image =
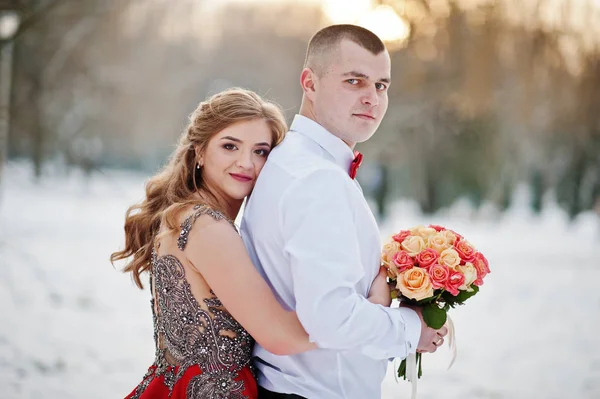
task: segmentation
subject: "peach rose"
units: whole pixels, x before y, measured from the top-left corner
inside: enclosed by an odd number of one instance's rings
[[[413,267],[415,263],[414,259],[410,256],[409,256],[407,252],[402,250],[395,254],[392,262],[398,269],[400,274],[401,273]]]
[[[459,293],[459,287],[463,285],[465,278],[463,274],[458,271],[450,270],[448,279],[446,285],[445,289],[450,292],[453,296],[457,296]]]
[[[428,270],[431,265],[435,263],[439,257],[438,253],[434,250],[430,248],[427,248],[421,252],[416,256],[416,260],[419,266]]]
[[[411,231],[407,230],[402,230],[397,234],[393,236],[392,237],[393,240],[399,242],[397,243],[401,243],[406,238],[411,235]]]
[[[443,232],[439,232],[429,237],[428,240],[427,246],[436,251],[439,255],[445,250],[451,247],[453,245],[448,242],[448,238],[446,236]]]
[[[418,267],[414,267],[398,275],[397,287],[404,296],[411,299],[419,300],[428,298],[433,296],[433,287],[427,271]]]
[[[422,237],[425,241],[426,243],[428,238],[428,237],[433,235],[436,234],[436,230],[430,227],[418,226],[412,229],[411,228],[411,233],[414,235]]]
[[[472,263],[468,262],[464,265],[459,265],[455,269],[464,275],[464,283],[459,288],[459,290],[467,291],[472,292],[471,284],[477,279],[477,271],[475,267]]]
[[[451,269],[455,269],[459,265],[461,260],[459,255],[457,251],[453,248],[448,248],[441,252],[441,253],[437,262]]]
[[[473,282],[477,286],[481,286],[483,283],[483,279],[486,275],[490,273],[489,265],[487,260],[482,253],[478,252],[475,255],[475,259],[473,263],[477,271],[477,279]]]
[[[432,265],[429,269],[429,273],[433,288],[436,289],[445,288],[447,284],[448,278],[450,273],[449,269],[445,266],[444,266],[437,263]]]
[[[461,259],[465,262],[473,262],[475,259],[475,255],[477,251],[474,248],[468,241],[464,240],[460,240],[454,244],[454,248],[458,253]]]
[[[402,249],[406,250],[410,256],[415,256],[427,247],[422,237],[416,236],[408,236],[401,244]]]
[[[395,241],[391,241],[387,243],[383,247],[382,251],[381,260],[384,265],[389,268],[391,265],[391,263],[395,254],[401,250],[400,243],[399,243]]]

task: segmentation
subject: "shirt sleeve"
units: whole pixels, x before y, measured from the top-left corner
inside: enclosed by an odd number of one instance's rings
[[[309,339],[320,347],[339,350],[356,350],[374,359],[403,358],[416,351],[421,329],[420,319],[414,311],[404,308],[388,308],[371,303],[355,289],[356,283],[364,277],[353,210],[349,199],[352,186],[339,171],[321,169],[292,183],[283,196],[279,208],[282,234],[284,241],[284,250],[290,261],[297,315],[309,335]]]

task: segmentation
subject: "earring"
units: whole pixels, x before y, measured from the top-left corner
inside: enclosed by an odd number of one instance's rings
[[[198,169],[198,171],[201,167],[199,163],[197,163],[196,169]]]

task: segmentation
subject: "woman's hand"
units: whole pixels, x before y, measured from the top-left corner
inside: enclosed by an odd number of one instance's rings
[[[388,308],[391,304],[391,292],[390,287],[387,281],[387,270],[385,267],[381,266],[378,274],[374,280],[371,286],[369,293],[368,300],[373,303],[382,305]]]

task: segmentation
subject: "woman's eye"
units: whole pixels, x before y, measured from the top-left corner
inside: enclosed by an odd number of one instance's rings
[[[256,150],[255,153],[260,156],[267,156],[269,152],[268,151],[263,149],[258,149],[260,150]]]
[[[232,150],[236,149],[236,146],[234,144],[228,143],[229,144],[224,144],[223,147],[224,148],[228,150]]]

